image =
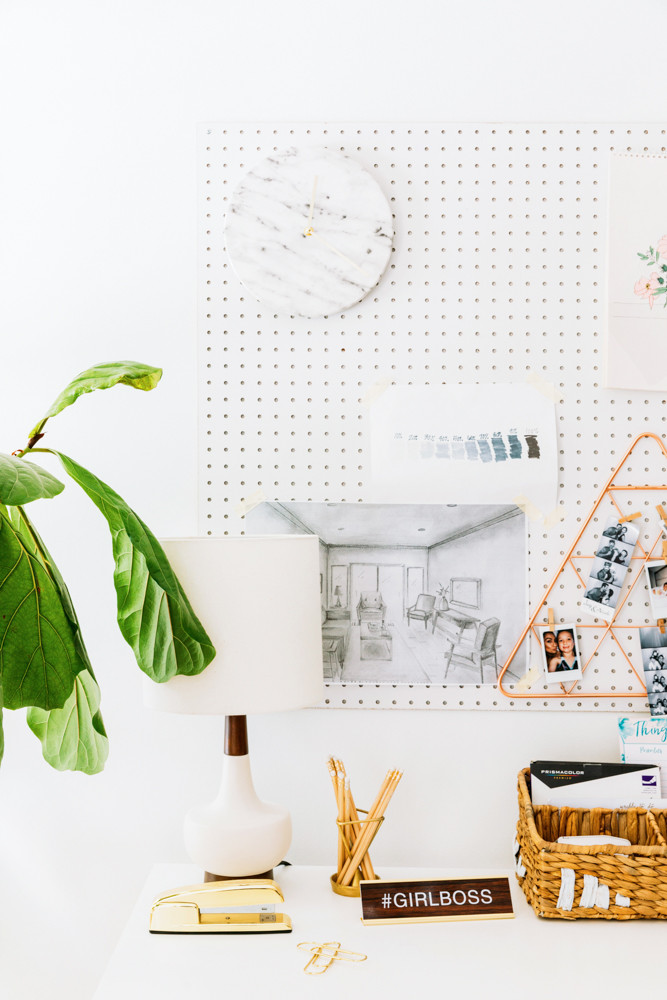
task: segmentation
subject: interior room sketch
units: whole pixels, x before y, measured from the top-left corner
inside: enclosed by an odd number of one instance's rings
[[[248,534],[317,534],[320,540],[321,613],[323,670],[326,681],[343,683],[492,684],[520,634],[526,611],[525,576],[526,546],[525,516],[519,508],[509,505],[397,505],[322,503],[264,502],[246,516]],[[524,670],[524,661],[517,656],[511,670],[520,677]]]

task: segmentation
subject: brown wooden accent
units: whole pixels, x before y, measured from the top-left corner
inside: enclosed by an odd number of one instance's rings
[[[483,919],[513,916],[509,878],[500,876],[489,878],[461,878],[391,882],[387,881],[361,882],[362,919],[366,922],[438,921],[464,919]],[[383,905],[383,900],[389,900],[388,905]]]
[[[264,873],[240,876],[236,875],[232,876],[217,875],[212,873],[206,872],[204,874],[204,882],[224,881],[236,879],[241,877],[255,879],[273,879],[273,868]]]
[[[248,754],[247,719],[245,715],[225,716],[225,730],[224,753],[231,756],[244,756]]]

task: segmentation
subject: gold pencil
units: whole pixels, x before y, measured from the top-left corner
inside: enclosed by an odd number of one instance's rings
[[[364,825],[364,829],[357,841],[352,855],[344,866],[338,878],[339,885],[349,885],[353,878],[355,870],[368,849],[376,829],[376,823],[383,815],[382,810],[393,794],[395,786],[400,778],[401,772],[394,770],[387,773],[368,815],[368,821]]]

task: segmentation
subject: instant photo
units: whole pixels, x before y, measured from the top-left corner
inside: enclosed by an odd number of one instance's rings
[[[590,573],[589,582],[593,581],[598,584],[608,584],[618,588],[622,586],[626,571],[624,567],[614,562],[596,557],[592,565]]]
[[[660,693],[649,693],[648,699],[650,710],[652,716],[667,716],[667,695]]]
[[[620,587],[606,583],[596,582],[589,579],[588,584],[593,584],[590,588],[585,591],[584,599],[591,604],[599,606],[594,613],[598,616],[611,617],[611,613],[607,616],[604,613],[607,609],[613,612],[617,604],[620,593]]]
[[[569,683],[582,678],[582,665],[576,632],[576,625],[567,625],[546,626],[539,629],[541,647],[546,683]]]
[[[646,683],[648,694],[654,694],[667,695],[667,672],[657,671],[651,674],[647,672],[646,677]]]
[[[657,649],[647,648],[642,650],[642,658],[644,671],[652,671],[667,670],[667,649]]]
[[[667,563],[663,560],[647,562],[645,570],[649,592],[649,599],[653,617],[657,619],[662,619],[667,618]]]
[[[640,642],[645,681],[650,709],[652,716],[667,716],[667,632],[662,632],[658,626],[640,628]]]
[[[596,557],[606,560],[618,565],[627,567],[633,552],[634,546],[625,542],[611,540],[606,538],[601,538],[596,553]]]
[[[595,617],[611,621],[618,603],[621,591],[639,533],[637,529],[629,522],[621,522],[613,516],[606,525],[601,534],[581,605],[583,610]]]

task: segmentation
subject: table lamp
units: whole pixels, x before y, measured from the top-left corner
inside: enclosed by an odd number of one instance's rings
[[[216,657],[203,673],[193,677],[177,676],[162,684],[145,685],[145,703],[158,710],[189,714],[217,714],[225,716],[225,737],[221,786],[214,801],[192,808],[185,820],[185,846],[192,861],[206,871],[206,878],[270,877],[271,869],[283,859],[291,841],[291,819],[285,807],[260,801],[253,786],[248,750],[246,714],[292,710],[316,704],[324,698],[319,583],[319,539],[315,536],[282,536],[185,538],[165,540],[161,543],[193,607],[216,648]]]

